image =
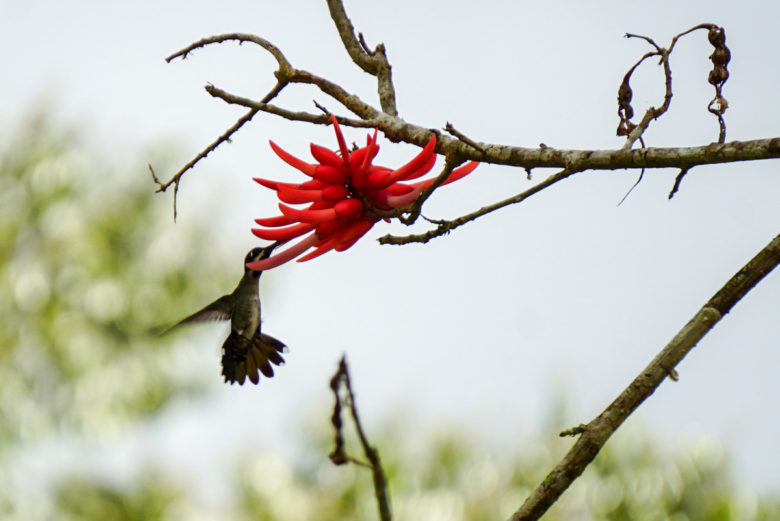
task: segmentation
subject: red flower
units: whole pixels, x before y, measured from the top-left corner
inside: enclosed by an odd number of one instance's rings
[[[430,171],[436,160],[434,135],[417,156],[396,170],[371,164],[379,149],[377,142],[377,131],[367,137],[367,146],[350,152],[335,117],[331,115],[341,155],[326,148],[311,143],[311,154],[319,164],[309,164],[291,155],[270,141],[271,148],[282,160],[313,179],[300,184],[278,182],[254,177],[259,184],[276,191],[282,215],[254,220],[260,227],[251,230],[260,239],[285,242],[307,234],[300,242],[263,260],[247,264],[249,268],[258,271],[270,269],[299,256],[311,248],[315,248],[297,261],[309,260],[331,250],[343,251],[349,248],[371,229],[377,221],[397,215],[398,211],[411,204],[424,189],[432,183],[433,179],[411,183],[404,182],[423,176]],[[471,162],[453,170],[442,185],[458,180],[473,171],[479,163]],[[301,210],[287,205],[311,203]]]

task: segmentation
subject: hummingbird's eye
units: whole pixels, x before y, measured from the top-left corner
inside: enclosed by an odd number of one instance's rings
[[[251,262],[257,260],[258,260],[258,258],[262,252],[262,248],[254,248],[246,255],[245,262],[246,263]]]

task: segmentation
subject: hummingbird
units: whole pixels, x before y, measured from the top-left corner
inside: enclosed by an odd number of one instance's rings
[[[269,246],[252,248],[244,257],[244,274],[232,293],[220,297],[203,308],[175,324],[171,330],[181,325],[197,322],[231,320],[231,330],[222,347],[222,374],[226,383],[243,385],[247,376],[254,385],[260,381],[258,371],[270,379],[274,374],[271,362],[277,366],[285,364],[280,354],[288,351],[285,344],[273,337],[261,332],[261,310],[259,296],[259,281],[262,271],[252,271],[245,264],[267,258],[282,241],[278,241]]]

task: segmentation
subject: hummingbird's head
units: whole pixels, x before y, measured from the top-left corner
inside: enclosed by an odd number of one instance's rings
[[[249,251],[245,257],[244,262],[245,265],[250,262],[254,262],[268,258],[276,247],[277,247],[283,243],[283,241],[278,241],[266,247],[256,247]],[[253,271],[245,267],[245,271]],[[258,275],[261,272],[257,272]]]

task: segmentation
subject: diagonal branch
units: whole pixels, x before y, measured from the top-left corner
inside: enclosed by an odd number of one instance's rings
[[[402,223],[409,225],[413,224],[420,215],[423,204],[438,187],[448,178],[453,171],[463,161],[454,160],[447,156],[444,167],[431,184],[425,188],[411,205],[406,216],[398,217]]]
[[[380,244],[391,244],[398,245],[416,242],[426,243],[433,238],[448,234],[451,230],[501,208],[521,202],[529,197],[554,184],[582,170],[578,168],[568,168],[550,176],[530,189],[514,196],[487,206],[468,214],[449,221],[439,221],[437,228],[421,234],[402,236],[396,236],[388,234],[377,239]]]
[[[675,367],[714,326],[724,316],[755,286],[780,263],[780,235],[778,235],[739,271],[709,300],[617,398],[597,417],[588,424],[566,432],[561,435],[582,434],[571,449],[511,517],[509,521],[529,521],[539,519],[583,471],[596,456],[608,439],[626,419],[637,408],[654,392],[667,376],[676,381]]]

